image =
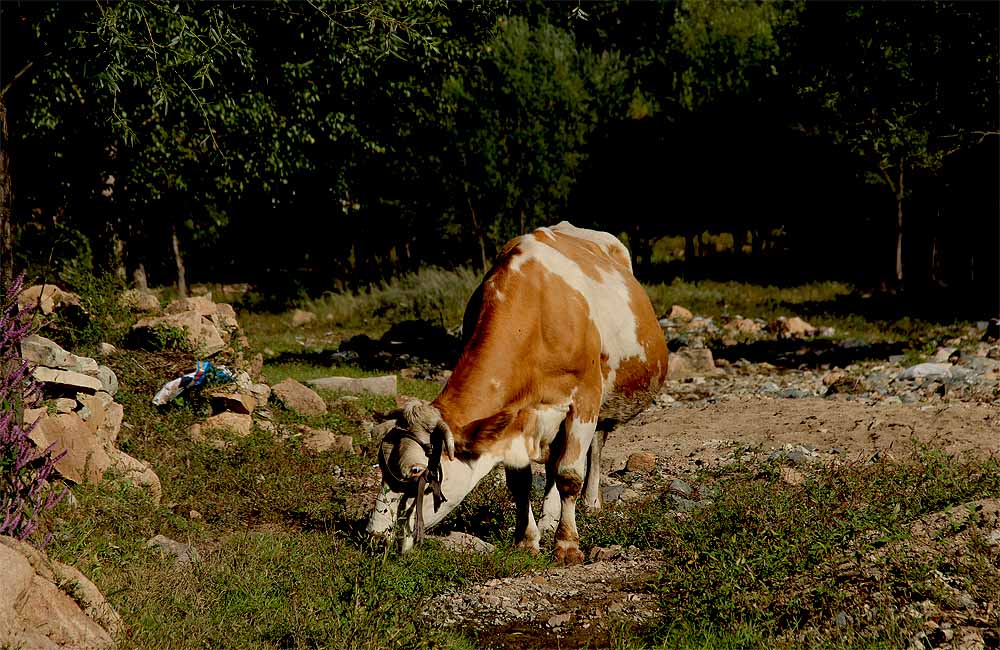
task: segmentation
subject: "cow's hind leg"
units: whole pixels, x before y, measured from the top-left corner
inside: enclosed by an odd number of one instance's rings
[[[555,534],[556,544],[555,558],[558,563],[568,565],[581,563],[584,557],[579,547],[579,538],[575,518],[575,506],[582,489],[587,467],[587,458],[596,428],[596,416],[588,422],[580,420],[578,416],[572,409],[565,422],[566,441],[559,460],[556,482],[561,500],[561,511],[559,523]]]
[[[534,554],[539,554],[540,531],[535,521],[530,501],[532,482],[532,473],[530,464],[523,467],[505,467],[507,485],[513,497],[516,507],[516,518],[515,539],[517,546],[525,549]]]
[[[608,435],[607,431],[599,430],[595,434],[588,453],[587,473],[583,491],[584,504],[592,513],[602,510],[602,503],[600,486],[601,480],[601,457],[604,443]]]

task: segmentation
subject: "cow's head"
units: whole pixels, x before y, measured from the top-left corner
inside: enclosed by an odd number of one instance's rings
[[[435,524],[462,499],[472,486],[465,487],[461,476],[469,472],[462,462],[455,460],[455,441],[451,431],[438,409],[427,403],[413,401],[389,415],[391,425],[381,441],[379,452],[379,462],[382,472],[382,484],[366,530],[372,534],[387,535],[398,521],[402,523],[403,549],[407,550],[413,545],[413,535],[422,524],[428,526]],[[451,499],[456,500],[447,507],[441,507]]]

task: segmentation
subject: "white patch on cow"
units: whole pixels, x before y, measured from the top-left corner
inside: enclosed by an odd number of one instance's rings
[[[536,420],[536,430],[534,433],[540,443],[539,448],[550,445],[555,438],[559,431],[560,426],[565,419],[570,407],[572,400],[572,394],[564,404],[552,405],[535,408]]]
[[[587,304],[591,320],[595,325],[601,337],[603,351],[608,357],[607,363],[610,371],[604,385],[604,396],[612,392],[616,371],[624,358],[636,357],[642,361],[646,361],[646,353],[637,336],[637,321],[630,302],[630,292],[626,277],[615,266],[608,270],[598,268],[599,280],[587,275],[577,263],[554,248],[532,237],[525,236],[518,239],[517,252],[511,260],[510,269],[518,273],[523,264],[532,260],[538,261],[545,269],[561,278],[581,295]],[[609,234],[577,228],[565,221],[551,228],[552,231],[595,242],[609,250],[616,250],[627,258],[627,250],[616,238]]]
[[[495,378],[490,380],[490,385],[495,391],[500,392],[502,389],[502,382]]]
[[[503,292],[499,290],[495,290],[495,297],[498,302],[503,302],[505,297],[505,296]]]
[[[553,240],[556,240],[556,236],[549,227],[541,227],[537,229],[536,228],[536,232],[540,232],[546,235]],[[567,223],[566,221],[562,223]]]
[[[627,248],[621,242],[617,237],[606,232],[587,229],[579,228],[566,221],[563,221],[549,229],[553,231],[563,233],[578,238],[594,242],[603,247],[608,253],[609,257],[615,258],[614,252],[627,259],[629,271],[632,272],[631,258]]]
[[[528,449],[526,435],[520,435],[512,438],[510,444],[503,457],[504,466],[512,468],[522,468],[528,466],[531,460],[531,455]]]

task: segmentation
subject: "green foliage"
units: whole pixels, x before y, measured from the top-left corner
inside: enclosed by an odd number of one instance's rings
[[[778,76],[777,66],[787,54],[781,47],[783,31],[795,23],[801,4],[794,2],[718,2],[711,0],[686,0],[678,3],[675,12],[675,21],[670,30],[674,47],[682,63],[680,71],[674,73],[674,85],[679,103],[689,110],[729,96],[746,93],[752,86]]]
[[[606,52],[597,55],[578,45],[572,34],[546,22],[533,25],[526,19],[512,16],[502,21],[497,35],[462,73],[445,79],[442,91],[446,102],[445,130],[451,144],[445,154],[449,177],[456,181],[452,189],[466,204],[458,221],[470,224],[481,245],[484,264],[487,260],[486,240],[493,249],[527,229],[558,220],[586,155],[585,146],[597,123],[607,115],[600,108],[624,113],[626,68],[617,54]]]

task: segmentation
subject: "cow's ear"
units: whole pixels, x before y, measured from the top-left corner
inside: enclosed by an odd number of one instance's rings
[[[381,423],[389,421],[399,422],[403,415],[403,407],[398,407],[388,411],[374,411],[373,416],[376,422]]]

